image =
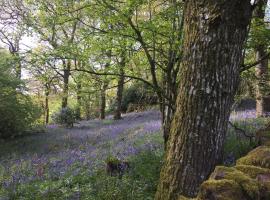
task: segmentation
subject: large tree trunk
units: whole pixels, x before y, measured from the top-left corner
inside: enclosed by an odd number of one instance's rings
[[[179,77],[180,82],[179,87],[179,92],[176,103],[176,110],[172,124],[164,163],[155,200],[172,200],[176,199],[181,195],[185,195],[191,197],[196,195],[199,186],[209,175],[221,158],[225,136],[227,129],[229,117],[234,95],[236,91],[239,81],[239,75],[240,67],[243,61],[243,48],[247,33],[247,27],[250,21],[251,15],[251,9],[250,0],[225,0],[219,1],[207,0],[189,0],[185,2],[185,15],[184,36],[184,51],[183,60]]]
[[[268,82],[268,59],[264,59],[263,61],[259,63],[256,67],[256,76],[258,79],[256,87],[256,113],[257,117],[261,117],[269,115],[270,111],[270,99],[267,95],[266,89]],[[262,24],[263,23],[265,15],[265,9],[267,4],[267,0],[263,0],[259,1],[254,13],[254,17],[258,19],[255,20],[260,20]],[[256,58],[258,61],[265,57],[267,53],[267,46],[263,45],[264,44],[260,44],[255,48],[256,54]]]
[[[71,61],[69,60],[68,59],[67,64],[64,60],[63,62],[64,68],[63,72],[64,70],[63,79],[63,89],[62,104],[62,108],[66,108],[68,104],[68,100],[69,84],[70,71],[71,67]]]
[[[119,77],[117,89],[116,104],[114,116],[114,119],[117,120],[121,119],[121,113],[122,103],[122,99],[124,88],[124,82],[125,78],[124,76],[125,58],[123,57],[121,62],[120,65],[120,75]]]

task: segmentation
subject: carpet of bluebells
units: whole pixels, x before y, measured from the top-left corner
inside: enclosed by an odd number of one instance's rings
[[[100,121],[101,120],[82,121],[71,129],[62,128],[55,125],[49,125],[45,132],[11,140],[12,141],[0,141],[0,199],[105,199],[124,199],[153,199],[161,165],[162,165],[163,147],[163,142],[161,132],[160,112],[152,110],[140,113],[133,113],[125,114],[122,120],[115,121],[110,118]],[[229,127],[227,139],[225,145],[225,152],[224,163],[232,166],[236,159],[252,149],[254,144],[231,127]],[[233,123],[244,130],[249,134],[254,134],[256,130],[263,127],[268,121],[266,118],[256,119],[254,110],[249,111],[233,112],[230,119]],[[109,157],[113,157],[130,163],[131,169],[127,172],[121,178],[108,176],[105,172],[105,160]]]
[[[3,189],[0,189],[0,199],[4,199],[15,198],[21,198],[25,194],[20,194],[20,187],[33,184],[46,183],[46,181],[57,181],[85,173],[89,176],[96,174],[98,169],[105,169],[105,160],[109,157],[115,157],[121,160],[128,160],[136,155],[144,156],[145,153],[155,154],[155,151],[159,150],[158,156],[162,156],[162,143],[160,115],[158,111],[149,111],[142,113],[132,113],[124,115],[122,120],[115,121],[109,118],[105,120],[82,121],[71,129],[60,128],[55,125],[48,126],[45,133],[20,138],[10,141],[2,141],[0,144],[0,185]],[[40,193],[46,196],[46,192],[51,192],[45,185],[43,189],[39,187]],[[79,199],[80,188],[76,191],[77,197],[70,197],[70,199]],[[30,188],[21,190],[30,190]],[[75,194],[66,194],[68,196]],[[26,195],[26,199],[30,197]]]

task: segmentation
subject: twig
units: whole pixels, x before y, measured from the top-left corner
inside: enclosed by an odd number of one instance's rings
[[[250,135],[246,133],[246,131],[240,128],[234,124],[230,121],[229,120],[229,125],[230,125],[237,131],[243,135],[247,138],[248,138],[251,145],[252,140],[255,136],[254,135]]]

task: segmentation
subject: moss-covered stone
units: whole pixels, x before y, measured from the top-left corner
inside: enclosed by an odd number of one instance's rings
[[[197,198],[190,198],[183,196],[179,196],[177,200],[197,200]]]
[[[256,136],[260,141],[264,145],[258,147],[250,152],[245,156],[237,160],[237,164],[233,167],[217,166],[212,174],[211,174],[209,179],[202,184],[196,200],[263,200],[270,199],[270,130],[264,130],[259,132]],[[191,200],[188,198],[182,197],[177,200]]]
[[[244,157],[243,157],[238,160],[237,161],[237,165],[252,165],[270,169],[270,147],[266,146],[260,146],[250,152]]]
[[[270,174],[270,169],[258,167],[259,166],[247,165],[236,165],[235,168],[240,171],[244,173],[250,177],[254,179],[256,179],[258,175],[263,174]]]
[[[247,196],[252,199],[259,199],[260,195],[260,187],[259,182],[240,171],[235,168],[231,167],[217,166],[212,174],[211,173],[210,179],[221,179],[232,180],[238,184],[242,189],[243,193]]]
[[[197,199],[200,200],[207,200],[211,199],[218,200],[247,200],[247,199],[244,194],[240,185],[236,182],[232,180],[225,180],[227,179],[219,180],[215,180],[211,179],[207,181],[206,181],[201,185],[199,193]]]

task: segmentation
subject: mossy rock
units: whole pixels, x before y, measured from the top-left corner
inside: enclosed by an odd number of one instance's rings
[[[252,165],[270,169],[270,147],[266,146],[260,146],[250,152],[245,156],[237,160],[237,165]]]
[[[270,132],[269,128],[267,129],[258,131],[256,134],[256,140],[259,145],[263,145],[270,146]]]
[[[261,188],[259,182],[254,179],[253,179],[247,175],[240,171],[235,168],[231,167],[217,166],[212,174],[211,173],[210,179],[221,180],[221,179],[232,180],[238,184],[242,189],[242,190],[246,197],[247,196],[252,199],[259,199],[260,195],[260,192]]]
[[[197,198],[189,198],[181,195],[180,198],[179,196],[177,200],[197,200]]]
[[[240,171],[247,175],[253,179],[256,179],[258,175],[263,174],[270,174],[270,169],[258,167],[259,166],[247,165],[236,165],[235,168]]]
[[[207,181],[206,181],[200,186],[200,190],[197,199],[200,200],[248,200],[245,196],[240,185],[236,182],[233,180],[225,180],[227,179],[219,180],[215,180],[211,179]]]

